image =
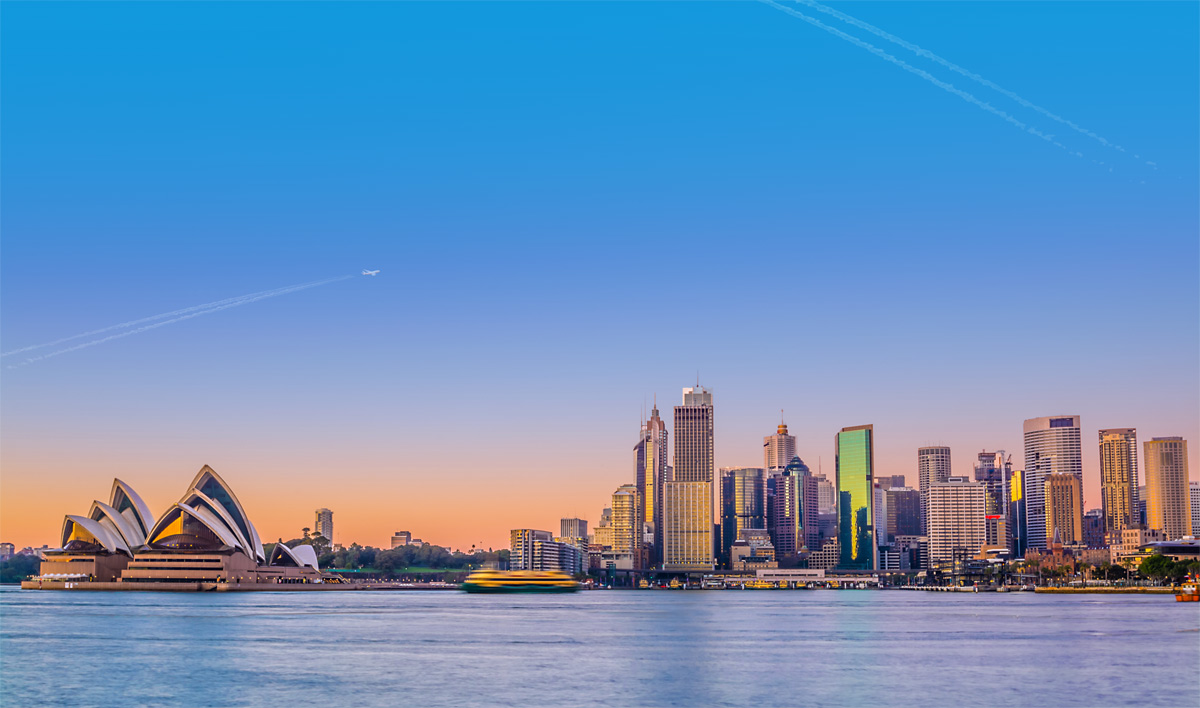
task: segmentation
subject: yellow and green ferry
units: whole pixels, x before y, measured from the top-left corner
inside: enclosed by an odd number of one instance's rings
[[[481,570],[471,573],[462,585],[462,589],[469,593],[561,593],[574,592],[580,589],[580,584],[565,573],[554,571],[515,571]]]

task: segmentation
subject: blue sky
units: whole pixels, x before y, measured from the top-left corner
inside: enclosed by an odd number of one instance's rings
[[[1198,274],[1198,11],[1196,3],[842,2],[829,5],[937,53],[1128,149],[1122,154],[907,51],[795,3],[783,3],[856,35],[1049,133],[1084,157],[1075,157],[863,50],[766,5],[752,2],[309,3],[5,3],[2,35],[0,334],[4,351],[180,307],[376,267],[383,272],[190,320],[0,373],[5,517],[49,475],[87,468],[73,508],[54,498],[0,531],[33,542],[56,531],[59,517],[104,492],[108,469],[123,469],[165,505],[206,461],[273,513],[283,535],[326,505],[364,542],[383,543],[395,520],[465,543],[447,509],[480,506],[473,535],[500,544],[512,526],[550,527],[561,514],[596,518],[608,494],[631,476],[629,456],[642,403],[656,393],[665,409],[697,375],[716,392],[718,465],[754,465],[782,407],[806,457],[832,459],[832,435],[844,425],[876,424],[880,472],[913,475],[918,444],[950,443],[963,473],[980,448],[1019,450],[1021,419],[1066,412],[1083,415],[1088,506],[1098,505],[1095,428],[1137,426],[1143,437],[1200,432],[1200,278]],[[300,480],[282,499],[277,485]]]

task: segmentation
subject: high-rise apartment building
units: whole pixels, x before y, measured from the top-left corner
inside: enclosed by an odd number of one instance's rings
[[[837,506],[838,510],[838,537],[840,545],[839,569],[854,570],[875,570],[878,566],[878,553],[874,515],[874,488],[873,425],[843,428],[835,437]]]
[[[1082,514],[1082,483],[1079,477],[1068,473],[1046,475],[1044,479],[1045,521],[1045,534],[1047,539],[1057,539],[1066,545],[1083,543]]]
[[[788,428],[786,424],[781,422],[777,429],[777,434],[763,437],[764,457],[764,468],[768,474],[775,471],[784,469],[796,455],[796,445],[795,436],[788,434]]]
[[[951,476],[951,452],[949,447],[943,446],[928,446],[918,448],[918,485],[922,501],[922,531],[928,530],[926,521],[928,490],[932,484],[945,481]]]
[[[623,485],[612,494],[612,515],[611,519],[612,535],[612,551],[616,553],[628,553],[637,558],[641,552],[642,535],[641,506],[637,487],[633,485]]]
[[[1079,416],[1050,416],[1025,420],[1023,426],[1025,463],[1023,485],[1028,549],[1046,549],[1049,542],[1045,493],[1046,487],[1045,478],[1053,474],[1073,474],[1082,482],[1082,442]]]
[[[647,535],[651,542],[649,563],[654,566],[661,565],[663,523],[662,516],[663,495],[669,472],[667,443],[668,437],[665,423],[661,418],[655,402],[649,420],[645,421],[641,428],[638,442],[634,449],[635,461],[635,480],[641,504],[641,517],[648,530]]]
[[[1149,529],[1163,531],[1169,540],[1176,540],[1192,533],[1188,474],[1187,442],[1181,437],[1156,437],[1144,443],[1145,478],[1147,495],[1146,504],[1147,525]]]
[[[333,512],[325,508],[315,510],[315,531],[316,535],[322,536],[332,544],[334,540],[333,535]]]
[[[613,512],[611,508],[606,508],[602,510],[600,521],[595,528],[592,535],[592,543],[605,548],[611,549],[614,543],[612,520]]]
[[[721,563],[729,566],[729,549],[745,529],[761,529],[765,531],[767,527],[766,510],[763,503],[766,498],[766,478],[763,471],[756,467],[722,467],[721,472]]]
[[[1118,533],[1139,524],[1138,494],[1138,469],[1136,428],[1099,430],[1099,437],[1102,507],[1105,533]]]
[[[567,538],[588,538],[588,521],[577,518],[562,518],[560,522],[560,536]]]
[[[947,566],[957,560],[965,560],[977,554],[986,542],[985,524],[986,488],[982,483],[968,481],[966,477],[953,477],[946,481],[931,484],[927,500],[928,545],[929,563],[934,568]]]
[[[532,529],[513,529],[510,533],[510,569],[517,570],[558,571],[569,573],[577,573],[585,566],[582,550],[574,544],[554,540],[551,532]]]
[[[712,392],[698,385],[683,389],[682,405],[674,407],[674,453],[672,481],[666,483],[664,490],[664,569],[712,569],[714,552],[714,506],[713,495],[714,469],[713,442],[714,436]]]
[[[1200,535],[1200,482],[1189,481],[1189,494],[1190,504],[1191,526],[1193,536]]]

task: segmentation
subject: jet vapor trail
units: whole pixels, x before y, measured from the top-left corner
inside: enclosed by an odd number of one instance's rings
[[[135,326],[145,323],[229,304],[248,298],[268,295],[279,290],[286,290],[296,286],[287,286],[278,289],[238,296],[191,307],[129,321],[40,344],[24,347],[7,352],[0,353],[0,357],[6,357],[15,354],[56,345],[77,339]],[[322,280],[320,283],[313,283],[313,285],[327,282]]]
[[[805,21],[840,38],[868,51],[914,74],[980,108],[1001,118],[1025,132],[1032,134],[1077,157],[1082,157],[1081,153],[1069,150],[1066,146],[1055,140],[1052,135],[1047,135],[1035,127],[1028,125],[1009,114],[946,82],[939,79],[925,71],[905,62],[869,43],[790,8],[782,6],[771,0],[759,0],[762,2]]]
[[[65,338],[57,341],[67,341],[92,334],[130,326],[136,323],[157,320],[167,316],[171,318],[82,343],[35,357],[28,358],[17,364],[9,364],[7,368],[15,368],[107,342],[203,315],[282,295],[349,279],[356,276],[349,275],[341,277],[284,287],[272,290],[254,293],[168,313],[109,327],[83,334]],[[39,348],[45,345],[26,349]]]
[[[834,9],[824,6],[814,0],[793,0],[807,6],[894,43],[918,55],[926,58],[998,92],[1016,102],[1097,141],[1103,145],[1126,153],[1124,148],[1111,142],[1099,135],[1043,108],[979,75],[916,45],[906,41],[879,28]]]

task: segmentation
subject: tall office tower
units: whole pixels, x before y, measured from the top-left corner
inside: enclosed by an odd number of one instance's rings
[[[773,487],[772,502],[768,511],[771,516],[768,527],[772,530],[772,539],[777,557],[788,557],[797,555],[805,551],[816,551],[819,543],[818,504],[818,478],[814,477],[805,463],[798,457],[793,457],[783,471],[772,475],[767,482]]]
[[[766,496],[764,470],[757,468],[722,468],[720,477],[721,495],[721,540],[720,561],[728,567],[730,560],[730,547],[738,540],[745,529],[766,529],[764,502]]]
[[[1008,493],[1009,481],[1012,475],[1011,457],[1006,455],[1004,450],[993,452],[984,451],[978,454],[974,469],[974,481],[984,484],[987,493],[986,497],[987,533],[986,545],[990,548],[1008,547],[1010,540],[1008,536]]]
[[[667,483],[664,504],[664,530],[663,569],[668,570],[710,570],[714,568],[711,482],[687,482],[673,481]]]
[[[1144,456],[1147,497],[1146,511],[1148,529],[1163,531],[1169,540],[1176,540],[1192,533],[1188,479],[1187,442],[1181,437],[1156,437],[1144,443]]]
[[[1102,511],[1104,522],[1104,533],[1118,533],[1126,529],[1139,525],[1137,492],[1138,488],[1138,470],[1136,428],[1099,430],[1099,443],[1101,477]]]
[[[833,483],[823,476],[815,477],[818,493],[818,510],[820,514],[836,514],[837,504],[837,495]]]
[[[1026,553],[1028,536],[1026,510],[1023,487],[1024,473],[1020,469],[1012,472],[1008,489],[1009,507],[1008,524],[1011,550],[1014,558],[1023,558]]]
[[[1200,535],[1200,482],[1189,481],[1189,491],[1191,523],[1192,533],[1193,536]]]
[[[333,512],[327,508],[316,509],[315,530],[316,534],[325,538],[332,544],[334,540],[333,535]]]
[[[927,530],[927,523],[925,519],[927,512],[927,504],[928,490],[933,483],[946,481],[951,476],[951,455],[949,447],[941,446],[929,446],[918,448],[918,482],[922,500],[922,528],[923,532]]]
[[[612,495],[612,512],[611,523],[613,540],[612,547],[613,552],[634,554],[635,558],[639,557],[641,551],[642,533],[641,506],[637,487],[633,485],[622,485]]]
[[[1082,481],[1076,476],[1070,473],[1046,475],[1044,479],[1045,519],[1045,534],[1047,539],[1058,538],[1063,544],[1070,545],[1083,542],[1082,520]]]
[[[985,544],[985,522],[986,488],[984,484],[969,481],[964,477],[953,477],[947,481],[931,483],[927,499],[929,559],[931,567],[946,566],[957,560],[965,560],[976,555]]]
[[[840,545],[840,560],[838,568],[845,570],[873,570],[878,567],[876,534],[874,524],[873,425],[843,428],[835,437],[836,465],[836,485],[838,496],[838,538]]]
[[[789,435],[787,425],[781,422],[777,429],[777,434],[763,437],[764,457],[764,468],[768,474],[775,471],[784,469],[796,455],[796,449],[795,436]]]
[[[668,478],[667,430],[660,416],[655,402],[650,419],[644,422],[641,428],[638,442],[634,449],[635,457],[635,477],[641,503],[641,514],[651,546],[649,561],[652,566],[661,565],[662,541],[662,510],[664,486]]]
[[[682,405],[674,407],[674,454],[672,480],[664,485],[664,569],[712,569],[714,552],[713,536],[714,518],[713,492],[714,470],[713,443],[713,405],[711,392],[697,385],[693,388],[684,388]]]
[[[1080,420],[1079,416],[1051,416],[1025,420],[1023,425],[1025,462],[1023,488],[1025,496],[1025,511],[1028,549],[1045,549],[1049,543],[1045,494],[1045,478],[1052,474],[1074,474],[1082,482],[1082,450]]]
[[[576,518],[562,518],[560,522],[560,536],[567,538],[587,538],[588,534],[587,526],[588,521]]]
[[[887,497],[887,533],[892,540],[899,536],[921,536],[921,525],[920,506],[921,496],[919,490],[909,488],[901,486],[894,486],[886,491]]]

